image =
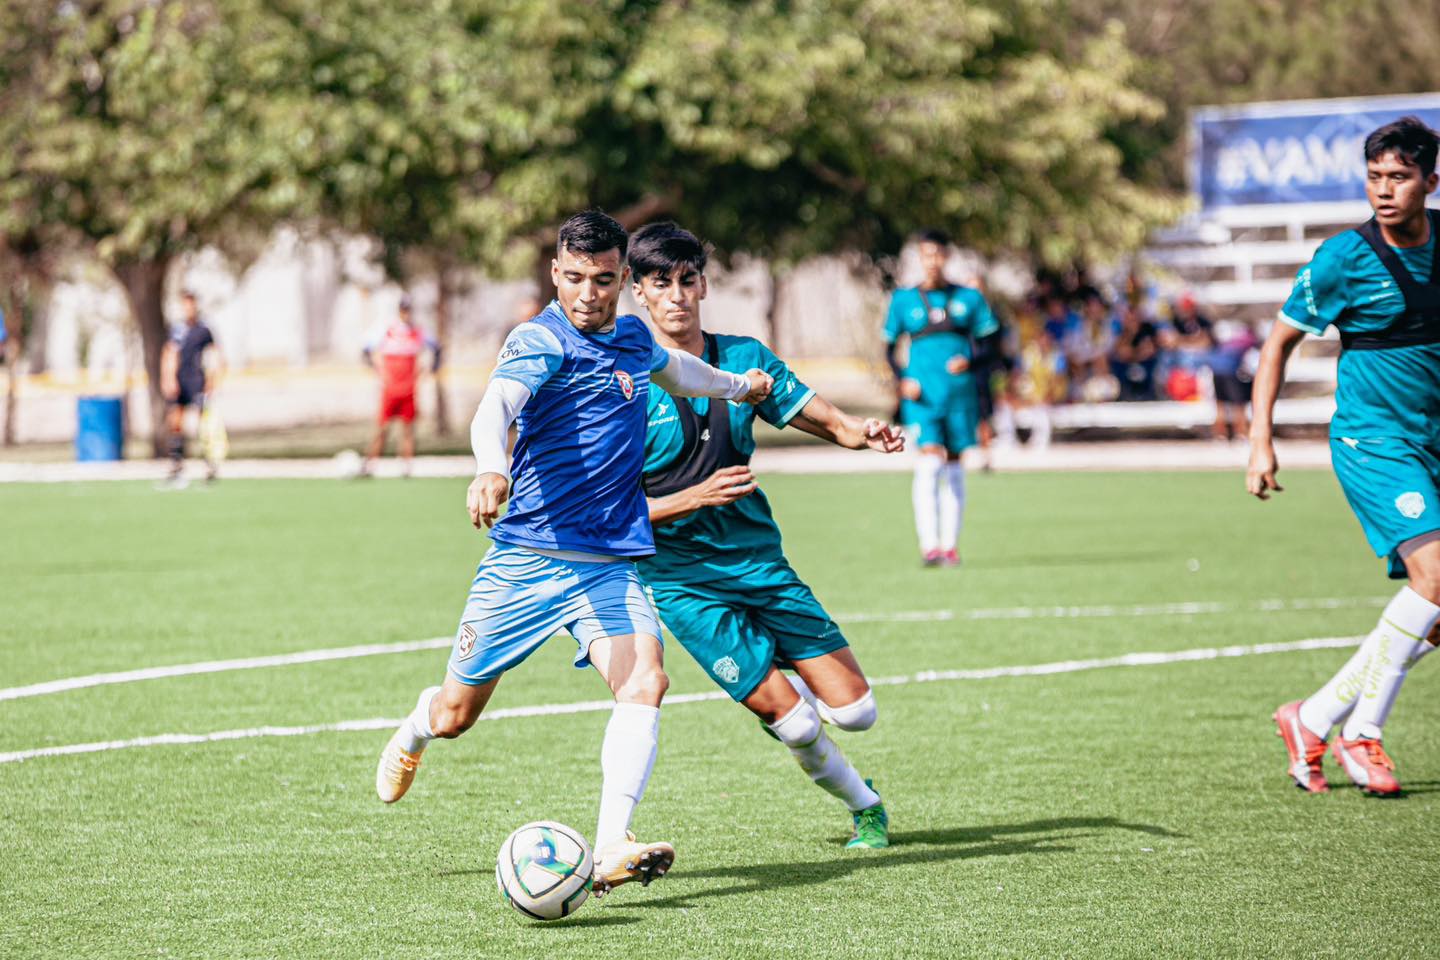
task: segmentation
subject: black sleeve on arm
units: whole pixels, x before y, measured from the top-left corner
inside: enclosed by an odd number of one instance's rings
[[[896,380],[903,379],[903,372],[896,358],[897,346],[893,341],[886,344],[885,358]]]

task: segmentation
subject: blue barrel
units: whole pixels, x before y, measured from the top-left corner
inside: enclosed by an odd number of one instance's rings
[[[82,396],[77,401],[77,428],[75,438],[76,461],[114,461],[122,459],[123,438],[122,425],[122,397]]]

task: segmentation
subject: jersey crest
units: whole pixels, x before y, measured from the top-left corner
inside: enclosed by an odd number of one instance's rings
[[[616,370],[615,376],[621,391],[627,401],[632,399],[634,392],[634,385],[633,380],[629,374],[622,370]]]

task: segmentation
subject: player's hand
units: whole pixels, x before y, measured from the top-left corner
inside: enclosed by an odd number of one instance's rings
[[[919,401],[921,397],[921,387],[919,381],[909,378],[900,379],[898,386],[900,396],[904,399],[912,401]]]
[[[962,355],[954,355],[946,362],[946,368],[949,373],[953,375],[957,375],[966,372],[970,367],[970,361]]]
[[[1263,501],[1269,499],[1270,491],[1283,492],[1283,488],[1276,480],[1278,465],[1273,443],[1269,441],[1256,441],[1252,445],[1246,477],[1246,491]]]
[[[750,392],[741,398],[742,402],[754,405],[762,402],[769,398],[773,388],[774,380],[770,375],[759,369],[752,368],[744,374],[750,381]]]
[[[508,498],[510,483],[502,474],[487,472],[476,477],[469,486],[467,493],[467,507],[472,524],[478,529],[492,527],[497,518],[500,508]]]
[[[719,469],[704,481],[691,488],[691,494],[696,507],[719,506],[733,503],[747,496],[757,488],[753,475],[749,467],[743,464]]]
[[[869,418],[864,421],[862,433],[866,447],[884,453],[897,453],[903,451],[905,444],[905,438],[902,430],[898,427],[877,419]]]

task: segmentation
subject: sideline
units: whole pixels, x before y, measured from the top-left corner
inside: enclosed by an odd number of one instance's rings
[[[834,618],[843,623],[966,622],[1008,620],[1212,615],[1236,612],[1273,612],[1383,607],[1389,597],[1358,597],[1354,598],[1268,599],[1239,604],[1220,601],[1191,601],[1146,605],[1105,605],[987,608],[963,610],[904,611],[876,614],[840,614]],[[0,702],[54,694],[100,686],[231,671],[265,668],[448,648],[454,639],[447,636],[414,641],[323,649],[266,656],[189,663],[71,677],[0,689]]]
[[[1115,657],[963,670],[923,671],[915,674],[871,679],[872,686],[900,686],[917,683],[982,680],[1009,677],[1045,676],[1103,669],[1148,666],[1356,646],[1363,636],[1302,639],[1297,641],[1161,652],[1136,652]],[[202,734],[170,733],[130,739],[76,744],[0,753],[0,765],[40,758],[94,753],[153,746],[197,744],[246,739],[297,736],[333,732],[368,731],[398,727],[401,718],[374,718],[305,726],[263,726]],[[614,702],[606,700],[503,708],[482,714],[481,721],[610,711]],[[666,697],[667,705],[730,699],[727,694],[719,690]]]

